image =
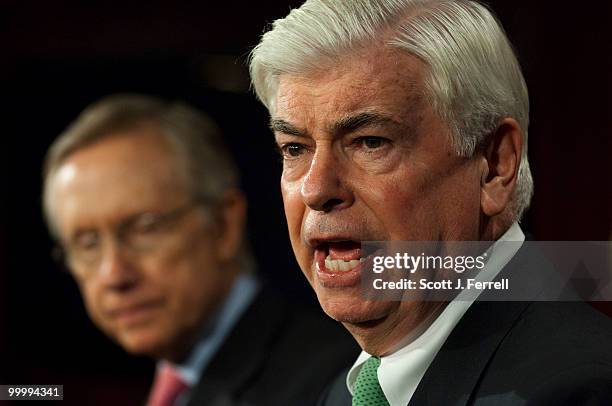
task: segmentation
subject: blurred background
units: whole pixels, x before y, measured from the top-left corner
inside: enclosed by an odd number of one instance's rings
[[[3,100],[0,155],[0,384],[64,384],[65,404],[118,405],[143,404],[154,368],[151,361],[129,357],[94,328],[86,315],[74,281],[56,267],[50,255],[52,245],[43,223],[40,208],[41,164],[48,145],[85,106],[103,96],[115,92],[140,92],[184,100],[208,112],[221,126],[242,170],[242,183],[249,198],[249,233],[262,273],[296,300],[313,305],[314,298],[294,261],[288,240],[279,189],[280,162],[267,126],[268,114],[250,92],[245,58],[268,24],[302,3],[291,0],[200,2],[139,1],[101,2],[5,0],[0,3],[0,87]],[[497,13],[516,48],[529,86],[531,103],[530,154],[536,189],[532,207],[522,225],[539,240],[609,240],[611,227],[610,158],[610,14],[606,2],[583,2],[580,6],[563,8],[553,1],[501,0],[488,2]],[[610,304],[598,303],[594,305],[612,315]]]

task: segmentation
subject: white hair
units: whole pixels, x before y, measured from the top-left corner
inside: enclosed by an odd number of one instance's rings
[[[280,74],[299,75],[338,65],[341,57],[354,50],[378,43],[403,50],[421,59],[429,67],[425,82],[426,95],[435,112],[451,129],[453,145],[458,156],[471,157],[479,144],[496,129],[502,119],[512,117],[518,122],[523,134],[523,146],[516,187],[511,209],[513,218],[518,221],[529,205],[533,191],[533,183],[527,156],[527,140],[529,117],[529,104],[527,88],[518,62],[502,27],[490,10],[478,2],[461,0],[308,0],[300,8],[292,10],[287,17],[275,21],[250,55],[250,75],[256,94],[270,112],[274,113],[278,81]]]

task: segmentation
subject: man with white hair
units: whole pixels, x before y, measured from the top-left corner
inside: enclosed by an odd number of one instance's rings
[[[281,186],[291,242],[298,261],[326,313],[344,325],[364,350],[353,366],[333,384],[323,404],[383,405],[430,404],[564,404],[609,402],[612,398],[612,358],[609,347],[612,331],[609,320],[580,303],[538,303],[538,288],[528,293],[528,301],[507,302],[461,301],[369,300],[362,295],[362,241],[494,241],[486,271],[489,279],[536,271],[541,282],[550,276],[528,262],[519,248],[526,239],[518,223],[532,198],[533,184],[526,152],[529,105],[526,85],[510,43],[495,16],[481,3],[464,0],[309,0],[286,17],[275,22],[251,54],[250,69],[253,88],[270,113],[272,129],[283,158]]]

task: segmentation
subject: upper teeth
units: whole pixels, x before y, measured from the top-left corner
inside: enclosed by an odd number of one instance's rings
[[[325,267],[330,270],[337,271],[349,271],[355,268],[359,263],[364,261],[363,257],[358,260],[354,260],[346,261],[339,259],[331,259],[331,255],[328,255],[325,260]]]

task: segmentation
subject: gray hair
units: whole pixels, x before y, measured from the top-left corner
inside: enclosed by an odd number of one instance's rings
[[[60,237],[53,220],[50,200],[50,191],[51,179],[67,158],[77,151],[122,131],[134,129],[147,124],[158,127],[162,135],[174,149],[177,164],[183,165],[183,171],[186,175],[187,186],[193,198],[214,204],[219,201],[227,190],[239,188],[238,170],[222,138],[221,132],[208,116],[192,107],[180,102],[169,102],[155,97],[135,94],[116,94],[104,98],[87,107],[51,145],[45,159],[43,171],[43,206],[45,218],[49,228],[54,237]],[[245,263],[249,262],[250,255],[245,242],[241,260]]]
[[[292,10],[288,16],[273,23],[271,30],[265,33],[250,55],[250,71],[252,83],[258,97],[270,112],[274,113],[279,75],[297,75],[332,67],[340,63],[340,57],[354,50],[378,43],[403,50],[421,59],[429,68],[425,83],[426,94],[435,112],[451,128],[452,140],[457,155],[471,157],[479,144],[507,117],[515,118],[520,125],[523,135],[523,147],[515,192],[511,208],[513,219],[518,220],[528,207],[533,193],[533,182],[527,157],[527,139],[529,119],[529,102],[527,88],[518,62],[503,29],[491,11],[478,2],[464,0],[308,0],[300,8]]]

